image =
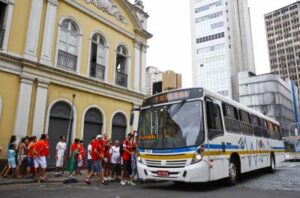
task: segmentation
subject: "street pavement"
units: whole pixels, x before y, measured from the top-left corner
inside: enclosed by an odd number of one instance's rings
[[[37,197],[41,198],[64,197],[80,198],[89,197],[118,198],[136,197],[151,198],[183,197],[194,198],[192,197],[202,198],[211,197],[216,198],[220,197],[224,198],[228,197],[257,198],[276,198],[287,197],[298,198],[300,194],[300,162],[288,162],[278,165],[276,174],[269,174],[264,171],[253,172],[242,176],[238,184],[230,187],[226,186],[223,181],[201,184],[187,184],[183,185],[170,182],[152,182],[136,185],[138,186],[122,186],[118,183],[113,183],[105,186],[94,179],[92,186],[85,185],[82,181],[75,184],[63,184],[59,181],[55,182],[37,184],[35,183],[4,185],[0,185],[0,198],[10,198],[29,197],[33,198]],[[85,178],[81,176],[79,180]]]

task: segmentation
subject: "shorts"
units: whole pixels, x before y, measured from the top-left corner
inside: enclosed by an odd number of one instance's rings
[[[129,175],[130,175],[132,171],[131,164],[131,160],[124,160],[123,163],[123,171],[127,173]]]
[[[64,161],[64,155],[58,155],[56,161],[56,167],[63,167]]]
[[[87,161],[87,167],[88,171],[92,171],[92,161],[93,160],[89,159]]]
[[[38,157],[34,158],[34,164],[35,168],[39,168],[40,167],[44,169],[48,167],[47,166],[46,157],[44,156],[40,156],[42,157]]]
[[[102,171],[102,167],[101,160],[93,160],[92,163],[92,168],[94,173],[101,173]]]
[[[34,167],[34,158],[32,157],[28,157],[27,160],[27,167]]]
[[[16,161],[14,160],[8,160],[8,167],[10,168],[14,168],[12,169],[16,168]]]
[[[113,174],[116,173],[116,176],[119,176],[121,172],[121,165],[119,164],[112,164],[112,172]]]

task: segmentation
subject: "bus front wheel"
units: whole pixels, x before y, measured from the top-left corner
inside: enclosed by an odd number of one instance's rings
[[[275,173],[276,169],[276,165],[274,156],[275,155],[271,154],[270,159],[270,165],[268,169],[268,172],[271,173]]]
[[[231,186],[236,184],[238,180],[238,168],[236,162],[234,160],[230,160],[229,165],[229,178],[228,176],[227,181],[228,185],[230,185]]]

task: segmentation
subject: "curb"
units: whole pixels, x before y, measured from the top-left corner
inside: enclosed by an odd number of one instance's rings
[[[1,182],[0,185],[1,186],[13,185],[18,184],[31,184],[38,183],[34,180],[30,180],[24,181],[24,180],[22,181],[17,181],[5,182]],[[46,180],[46,181],[39,183],[42,184],[57,183],[63,183],[64,180]],[[85,181],[83,180],[78,180],[78,183],[83,182]]]

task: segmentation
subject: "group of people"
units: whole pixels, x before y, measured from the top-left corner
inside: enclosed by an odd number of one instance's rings
[[[92,177],[99,177],[101,183],[106,184],[110,182],[119,182],[123,185],[135,185],[135,179],[138,178],[137,173],[136,161],[137,159],[137,147],[133,134],[128,134],[126,138],[123,142],[109,140],[107,134],[102,135],[98,135],[90,141],[85,149],[84,141],[76,138],[71,146],[69,153],[67,146],[66,139],[63,135],[59,137],[59,141],[56,146],[55,158],[56,162],[56,169],[55,176],[59,177],[63,175],[67,164],[64,162],[68,162],[68,170],[70,176],[81,175],[81,171],[83,167],[87,167],[87,173],[85,181],[90,186]],[[38,141],[36,136],[22,138],[18,144],[16,136],[12,136],[8,144],[7,159],[7,163],[0,175],[6,178],[10,171],[14,177],[21,178],[36,178],[38,182],[46,179],[47,160],[49,159],[49,149],[48,136],[43,133]]]
[[[47,164],[46,159],[49,154],[49,150],[48,137],[46,134],[42,134],[38,141],[36,136],[28,137],[29,136],[23,137],[17,144],[17,139],[15,135],[11,136],[10,140],[8,144],[6,157],[7,159],[7,163],[1,172],[1,177],[7,177],[10,171],[14,177],[21,178],[36,178],[38,181],[46,179],[45,171],[46,173]]]

